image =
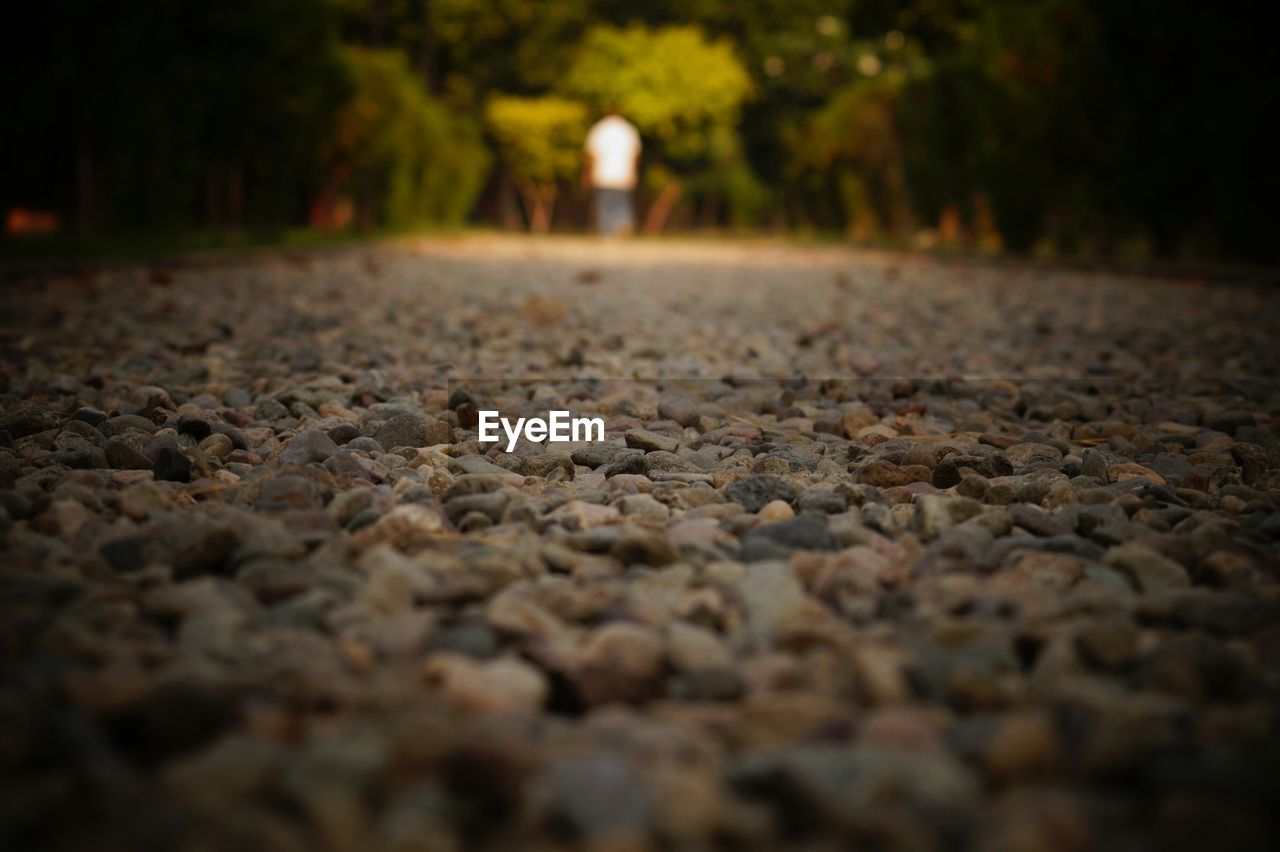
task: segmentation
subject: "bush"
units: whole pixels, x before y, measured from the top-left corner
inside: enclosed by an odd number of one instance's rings
[[[585,107],[580,103],[555,97],[526,98],[497,96],[489,101],[486,111],[487,122],[503,157],[510,168],[524,204],[532,230],[542,232],[549,229],[560,182],[572,178],[582,163],[583,146],[587,131]]]
[[[741,104],[751,91],[751,82],[728,41],[707,41],[698,27],[670,27],[652,30],[637,26],[621,29],[606,26],[593,28],[586,36],[566,80],[565,89],[599,109],[614,106],[648,138],[662,145],[665,155],[674,160],[694,160],[706,154],[714,126],[736,124]]]
[[[387,226],[397,228],[418,224],[454,224],[463,220],[472,209],[490,160],[476,125],[430,98],[399,52],[350,48],[345,56],[355,83],[355,92],[341,111],[328,153],[330,180],[322,206],[332,209],[339,198],[351,199],[357,227]]]
[[[752,91],[751,81],[727,40],[708,41],[699,28],[688,26],[668,27],[652,30],[636,25],[623,29],[607,26],[595,27],[586,35],[565,81],[565,90],[600,111],[611,106],[636,125],[646,142],[646,159],[658,168],[651,168],[657,196],[649,210],[645,231],[660,231],[684,192],[684,181],[714,167],[716,138],[737,125],[742,104]],[[734,186],[744,188],[745,160],[741,160]]]
[[[897,116],[902,80],[897,76],[884,75],[855,81],[838,92],[808,125],[807,131],[796,140],[793,168],[798,175],[823,176],[835,193],[834,201],[844,226],[860,237],[903,228],[910,216],[902,165],[903,149]]]

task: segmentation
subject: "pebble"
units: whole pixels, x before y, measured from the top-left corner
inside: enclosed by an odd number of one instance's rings
[[[679,441],[675,439],[658,433],[643,429],[629,429],[624,436],[628,447],[639,449],[646,451],[660,451],[673,453],[679,448]]]
[[[628,622],[612,622],[595,630],[586,640],[573,679],[581,698],[587,705],[641,701],[658,693],[663,661],[663,645],[660,637],[652,629]]]
[[[1183,566],[1140,544],[1128,543],[1113,548],[1104,556],[1104,562],[1128,576],[1140,591],[1148,593],[1184,588],[1191,584],[1188,573]]]
[[[447,442],[449,436],[447,425],[436,419],[413,413],[404,413],[387,419],[371,436],[382,446],[391,449],[401,446],[410,447],[425,447]]]
[[[546,677],[542,671],[517,659],[505,658],[482,662],[457,654],[437,653],[426,663],[424,675],[428,683],[438,687],[447,699],[462,709],[488,713],[536,715],[542,708],[550,692]]]
[[[280,457],[280,463],[287,465],[304,465],[314,462],[323,462],[337,452],[338,447],[324,431],[317,429],[310,429],[293,436],[285,445]]]
[[[120,491],[118,502],[119,509],[123,514],[136,521],[143,521],[154,511],[162,511],[170,506],[171,500],[162,489],[152,482],[142,481],[128,486]]]
[[[216,433],[208,436],[199,442],[198,449],[203,453],[221,460],[226,460],[235,449],[231,438],[224,434]]]
[[[789,520],[795,517],[795,512],[787,502],[782,500],[773,500],[760,508],[757,513],[762,523],[775,523]]]
[[[757,513],[768,504],[777,501],[789,502],[795,499],[795,489],[782,478],[771,475],[755,475],[729,484],[724,490],[725,495],[729,500],[742,506],[749,512]]]
[[[189,482],[191,478],[192,467],[190,461],[182,451],[173,446],[162,446],[158,452],[152,470],[157,481]]]
[[[154,462],[130,441],[124,437],[119,436],[108,439],[103,448],[106,461],[112,468],[126,470],[150,470],[153,466]]]

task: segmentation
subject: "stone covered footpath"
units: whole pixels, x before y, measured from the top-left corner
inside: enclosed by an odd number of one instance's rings
[[[765,245],[545,242],[480,237],[299,255],[11,277],[0,288],[0,843],[11,850],[810,850],[1268,849],[1280,833],[1280,289]],[[476,410],[537,417],[559,408],[606,419],[604,443],[480,445]]]

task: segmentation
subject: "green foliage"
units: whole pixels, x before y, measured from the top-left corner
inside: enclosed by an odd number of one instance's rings
[[[633,25],[624,29],[602,26],[588,32],[563,85],[566,91],[585,100],[595,108],[616,107],[673,161],[693,161],[708,155],[714,128],[736,125],[741,105],[751,91],[751,81],[726,40],[708,41],[697,27],[671,27],[655,30]]]
[[[727,222],[735,228],[745,228],[760,225],[764,220],[772,198],[769,188],[763,184],[752,169],[745,155],[739,134],[732,127],[720,126],[712,132],[708,157],[709,166],[691,182],[688,192],[714,211],[718,201],[723,199]]]
[[[489,100],[486,109],[487,123],[505,160],[518,178],[535,182],[552,182],[573,177],[581,166],[584,140],[587,132],[586,113],[583,104],[552,96],[529,98],[497,96]]]
[[[858,80],[838,92],[793,141],[792,176],[813,185],[826,181],[835,193],[829,200],[835,205],[841,219],[853,232],[864,236],[902,227],[910,216],[904,195],[903,146],[897,119],[899,101],[903,87],[903,78],[899,75],[883,74]]]
[[[461,102],[479,104],[487,92],[502,91],[526,94],[550,90],[564,74],[572,57],[570,47],[578,42],[592,18],[592,0],[431,0],[436,37],[447,74],[442,87]]]
[[[351,43],[377,47],[394,47],[404,51],[413,66],[430,78],[432,90],[456,108],[479,112],[492,92],[532,94],[550,90],[564,74],[573,52],[566,48],[576,44],[592,20],[599,0],[328,0],[339,12],[345,37]],[[381,41],[374,41],[375,18],[380,17]]]
[[[486,112],[487,122],[526,206],[531,228],[539,233],[549,230],[560,182],[571,178],[577,171],[582,161],[583,142],[587,132],[585,107],[580,103],[552,96],[529,98],[497,96],[488,101]]]
[[[355,202],[357,223],[363,227],[378,225],[397,227],[426,223],[458,223],[469,213],[490,160],[473,123],[429,99],[400,53],[353,48],[346,52],[346,61],[355,82],[355,93],[343,108],[326,158],[342,192],[349,193]]]
[[[1022,251],[1048,241],[1061,250],[1105,253],[1120,245],[1145,244],[1157,253],[1273,261],[1280,258],[1271,211],[1280,192],[1279,137],[1264,115],[1280,76],[1269,30],[1244,8],[1213,15],[1191,0],[492,0],[222,0],[214,2],[61,0],[11,5],[0,83],[6,93],[6,156],[0,162],[0,212],[17,205],[53,211],[86,235],[205,227],[231,233],[288,227],[348,193],[365,225],[460,220],[472,207],[487,164],[478,129],[483,118],[544,225],[582,144],[565,118],[485,111],[496,92],[539,100],[552,93],[584,104],[590,115],[612,102],[646,138],[641,203],[653,225],[671,213],[676,221],[714,225],[758,222],[910,237],[913,227],[948,222],[947,233],[992,238],[992,220],[1004,247]],[[393,51],[400,60],[345,56],[342,43]],[[503,125],[545,119],[552,125],[528,134],[505,132]],[[487,185],[503,192],[505,171]]]

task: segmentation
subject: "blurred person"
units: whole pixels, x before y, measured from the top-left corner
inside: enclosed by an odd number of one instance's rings
[[[637,180],[637,164],[642,145],[639,134],[635,127],[618,113],[616,109],[610,108],[603,117],[590,128],[586,142],[586,161],[584,165],[583,184],[594,193],[598,229],[606,236],[628,235],[635,230],[633,193]]]

